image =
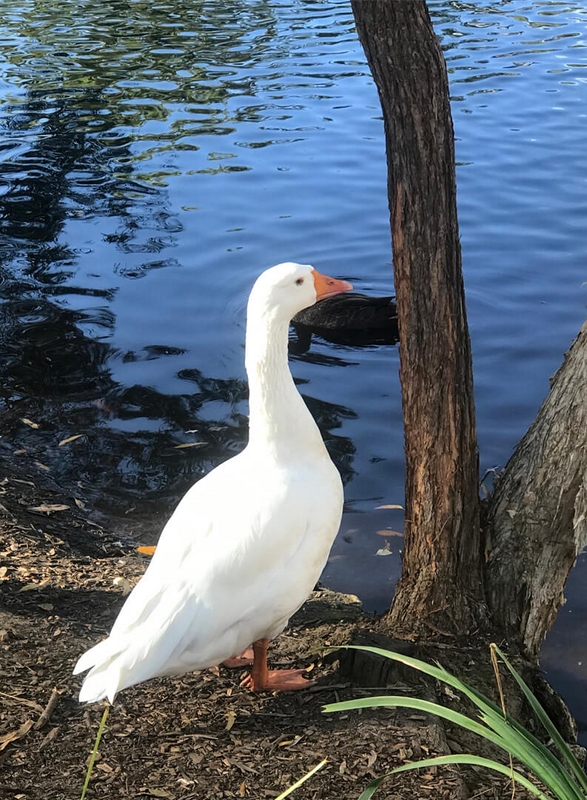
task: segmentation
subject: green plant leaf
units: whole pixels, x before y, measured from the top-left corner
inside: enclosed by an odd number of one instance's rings
[[[587,776],[566,742],[552,722],[544,709],[528,686],[497,645],[492,644],[492,646],[506,667],[510,672],[520,687],[536,716],[540,721],[547,732],[552,739],[571,769],[574,776],[584,790],[587,791]]]
[[[490,741],[528,767],[543,784],[564,800],[585,800],[584,796],[577,792],[577,788],[570,780],[568,775],[554,755],[544,747],[546,757],[517,731],[513,730],[500,712],[499,718],[493,721],[495,729],[488,727],[469,717],[437,703],[410,697],[390,695],[339,702],[325,706],[324,712],[345,711],[373,707],[404,707],[438,716]]]
[[[404,765],[391,771],[388,776],[399,773],[430,766],[451,765],[469,765],[483,767],[497,772],[509,777],[513,776],[514,780],[529,791],[540,800],[551,800],[548,796],[523,775],[515,770],[512,772],[509,766],[504,765],[496,761],[477,756],[465,754],[455,754],[453,755],[436,757]]]
[[[492,742],[523,764],[559,800],[587,800],[587,796],[563,765],[547,747],[509,715],[504,716],[503,710],[480,692],[447,671],[440,665],[435,666],[411,657],[374,647],[352,646],[348,649],[363,650],[388,659],[397,661],[420,671],[452,687],[470,699],[480,711],[478,721],[438,704],[412,697],[390,696],[368,698],[327,705],[324,710],[328,712],[369,707],[405,707],[438,715]],[[532,698],[562,743],[559,747],[566,758],[566,750],[580,771],[580,766],[536,699],[510,664],[509,669],[519,681],[522,689],[526,688],[528,699]],[[511,774],[511,768],[499,765],[504,774]],[[455,754],[454,758],[478,758],[474,756]],[[372,783],[367,788],[372,794],[377,787]],[[544,723],[548,732],[552,734],[551,728]],[[423,762],[417,762],[416,768]]]
[[[361,794],[358,800],[369,800],[373,795],[378,787],[387,779],[388,775],[373,780],[369,784]]]

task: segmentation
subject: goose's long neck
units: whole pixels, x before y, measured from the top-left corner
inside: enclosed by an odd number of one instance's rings
[[[325,448],[317,426],[295,386],[288,364],[288,321],[270,312],[255,314],[249,308],[246,341],[246,353],[245,362],[249,383],[250,426],[249,445],[277,458],[293,459],[313,453],[325,454]]]

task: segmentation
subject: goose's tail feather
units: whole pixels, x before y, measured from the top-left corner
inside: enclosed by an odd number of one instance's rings
[[[123,677],[119,658],[122,648],[118,646],[109,638],[97,644],[81,656],[75,666],[73,673],[78,674],[90,670],[84,681],[79,694],[79,701],[86,703],[98,702],[106,697],[112,704],[118,691],[123,688],[122,683]]]

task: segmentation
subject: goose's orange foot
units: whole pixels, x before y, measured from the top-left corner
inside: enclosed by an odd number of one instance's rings
[[[254,660],[253,648],[248,648],[242,653],[223,660],[222,665],[228,668],[243,668],[252,665]]]
[[[303,677],[308,671],[301,669],[290,669],[286,670],[269,670],[261,677],[256,678],[252,673],[242,680],[240,685],[255,692],[270,691],[296,691],[306,689],[314,685],[316,681],[311,681]]]

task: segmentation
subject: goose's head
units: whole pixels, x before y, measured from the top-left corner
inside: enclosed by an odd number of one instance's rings
[[[320,273],[310,265],[304,265],[291,262],[286,262],[268,269],[261,274],[255,283],[250,296],[249,306],[271,315],[286,317],[288,322],[297,313],[303,309],[313,305],[319,300],[352,290],[352,286],[349,282],[332,278]]]

